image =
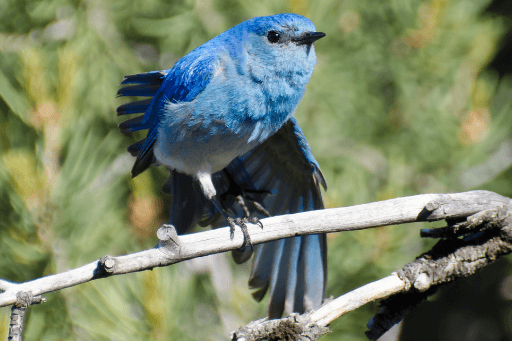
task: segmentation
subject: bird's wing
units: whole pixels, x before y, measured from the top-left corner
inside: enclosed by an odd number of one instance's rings
[[[227,169],[233,180],[243,188],[261,192],[270,192],[261,202],[272,216],[320,209],[324,208],[320,190],[320,184],[326,189],[326,182],[303,134],[293,116],[279,131],[250,153],[231,162]],[[282,313],[302,312],[319,306],[324,298],[327,272],[326,265],[326,235],[301,236],[279,240],[255,246],[252,270],[249,285],[254,291],[253,296],[260,301],[268,290],[269,294],[268,317],[273,318],[281,317]]]
[[[221,198],[230,191],[232,181],[266,208],[272,216],[315,210],[324,208],[319,186],[326,188],[326,182],[303,134],[293,116],[280,130],[255,149],[243,156],[235,159],[223,170],[216,173],[212,176],[217,193]],[[249,285],[254,290],[253,295],[259,302],[269,292],[268,314],[269,318],[279,318],[283,313],[302,312],[318,307],[324,298],[327,274],[326,246],[326,236],[322,234],[296,237],[274,241],[254,246],[254,256]],[[179,234],[188,232],[204,219],[214,227],[226,226],[225,219],[205,197],[201,190],[198,181],[187,175],[172,171],[163,189],[166,193],[171,194],[171,206],[170,223],[175,226]],[[223,205],[228,209],[234,211],[235,215],[242,216],[243,212],[235,200],[224,200]],[[251,255],[234,251],[235,261],[245,260]]]
[[[157,137],[157,132],[162,113],[168,103],[190,102],[208,85],[217,66],[217,58],[215,53],[201,53],[203,48],[198,48],[178,61],[173,69],[125,76],[121,84],[126,86],[119,89],[117,96],[130,96],[153,97],[149,99],[131,102],[121,105],[117,110],[118,115],[144,113],[144,115],[130,119],[119,124],[120,129],[122,133],[128,133],[140,130],[148,129],[147,138],[129,146],[128,151],[137,158],[131,172],[134,177],[146,169],[154,162],[153,153],[153,147]]]

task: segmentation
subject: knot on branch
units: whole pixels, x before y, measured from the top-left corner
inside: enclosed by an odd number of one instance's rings
[[[17,341],[21,341],[23,328],[24,315],[28,306],[45,302],[45,299],[39,295],[35,296],[32,295],[32,292],[28,291],[28,292],[21,291],[16,294],[16,301],[11,309],[11,314],[9,330],[8,340]]]
[[[21,308],[25,309],[30,305],[31,305],[33,298],[33,296],[31,292],[25,292],[21,291],[16,294],[16,301],[14,305],[19,308]]]
[[[24,309],[31,305],[38,304],[46,302],[46,299],[44,298],[40,295],[33,296],[31,291],[25,292],[26,291],[21,291],[16,294],[16,301],[14,305],[16,307]]]
[[[440,205],[437,201],[434,200],[429,202],[425,205],[425,209],[430,212],[432,212],[437,209],[438,209]]]
[[[177,232],[173,224],[163,224],[157,231],[157,236],[159,240],[158,246],[159,250],[160,250],[169,256],[173,256],[180,253],[181,246]]]
[[[101,267],[103,271],[110,274],[114,272],[115,268],[116,262],[115,258],[109,255],[105,255],[105,256],[101,258],[99,262]]]
[[[231,334],[231,341],[246,341],[267,340],[272,341],[283,340],[292,341],[296,340],[311,341],[316,340],[321,336],[331,332],[327,327],[323,327],[311,322],[308,314],[301,315],[295,313],[285,318],[272,320],[262,319],[252,322],[236,331]]]

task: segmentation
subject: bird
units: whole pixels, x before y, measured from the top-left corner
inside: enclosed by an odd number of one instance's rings
[[[325,234],[293,237],[252,246],[247,230],[246,222],[261,223],[259,219],[269,216],[324,209],[320,186],[327,190],[325,179],[306,139],[293,114],[303,96],[316,62],[313,43],[324,36],[309,19],[298,14],[285,13],[249,19],[229,29],[188,53],[170,69],[125,76],[117,95],[149,98],[123,104],[117,108],[117,115],[144,114],[120,123],[119,128],[124,135],[141,130],[148,130],[145,138],[129,146],[128,151],[137,158],[131,171],[133,178],[152,165],[162,165],[169,170],[169,177],[161,189],[171,195],[170,222],[180,234],[190,232],[196,225],[219,227],[229,223],[232,238],[237,224],[244,234],[244,245],[232,253],[236,263],[245,262],[254,254],[249,284],[254,298],[260,302],[269,291],[268,318],[277,318],[295,312],[301,313],[319,306],[324,300],[327,275],[327,246]]]

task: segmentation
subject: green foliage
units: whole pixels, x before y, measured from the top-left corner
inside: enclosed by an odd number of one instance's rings
[[[512,80],[499,80],[495,74],[485,69],[507,27],[505,21],[481,15],[489,1],[452,0],[345,1],[266,1],[213,0],[199,1],[123,0],[107,2],[92,0],[83,2],[59,0],[23,1],[0,0],[0,213],[0,278],[21,282],[83,265],[107,254],[116,256],[156,245],[154,231],[166,218],[168,199],[159,191],[166,172],[155,168],[133,180],[130,176],[131,161],[124,150],[137,137],[118,134],[115,108],[125,101],[114,97],[124,74],[170,68],[179,57],[226,29],[250,17],[285,12],[300,13],[310,18],[328,36],[315,44],[319,62],[296,114],[327,179],[330,190],[324,194],[329,207],[352,205],[419,193],[460,191],[482,187],[512,197],[511,163],[500,163],[500,150],[510,144]],[[216,262],[204,267],[182,265],[106,279],[45,295],[49,303],[29,309],[25,337],[30,340],[81,339],[183,339],[224,339],[228,331],[264,315],[265,303],[254,303],[246,286],[250,265],[219,268]],[[428,245],[418,237],[419,224],[330,235],[328,294],[336,296],[384,276],[413,259]],[[332,323],[333,332],[324,340],[364,340],[364,325],[378,307],[373,303]],[[0,338],[6,338],[9,309],[0,309]],[[216,282],[212,274],[221,270],[224,282]]]

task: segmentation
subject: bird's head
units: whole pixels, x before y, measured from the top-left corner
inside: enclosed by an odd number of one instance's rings
[[[239,25],[244,32],[244,45],[242,49],[245,51],[249,66],[257,76],[265,77],[273,73],[284,73],[295,72],[304,75],[308,81],[316,61],[316,57],[313,45],[313,42],[325,36],[323,32],[317,32],[315,26],[309,19],[297,14],[279,14],[270,16],[253,18]]]

